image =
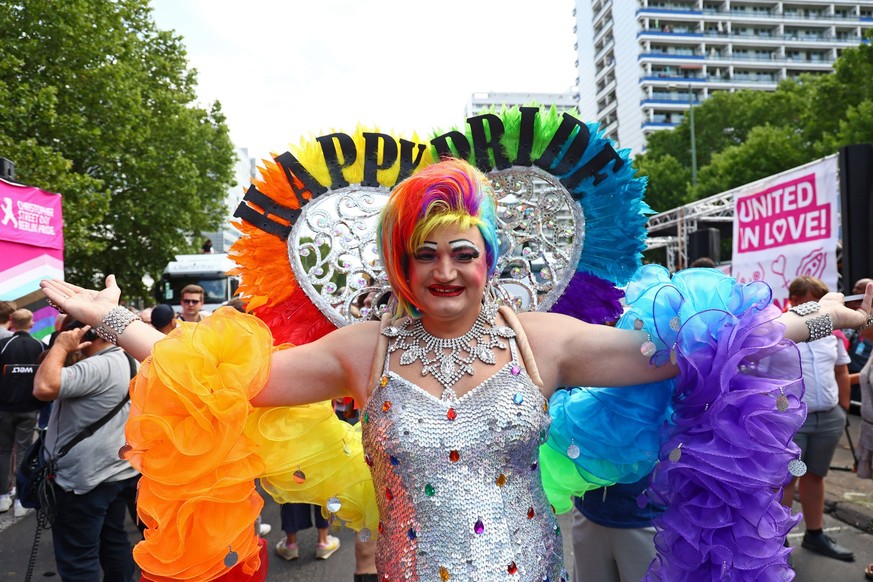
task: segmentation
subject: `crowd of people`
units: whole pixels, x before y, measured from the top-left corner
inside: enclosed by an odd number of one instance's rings
[[[639,394],[681,381],[694,354],[681,337],[685,327],[703,326],[714,337],[762,330],[777,337],[772,345],[745,347],[773,354],[799,349],[807,414],[793,439],[808,470],[785,484],[782,503],[790,509],[797,484],[806,527],[802,547],[832,558],[852,561],[852,553],[822,531],[824,479],[845,422],[849,383],[857,379],[864,399],[859,477],[871,478],[873,405],[870,356],[852,377],[849,353],[833,329],[856,330],[860,354],[872,336],[873,282],[858,281],[862,302],[847,306],[819,280],[802,276],[791,284],[791,309],[782,313],[752,297],[716,322],[709,319],[714,284],[732,294],[742,286],[703,263],[671,281],[650,268],[628,285],[628,314],[613,326],[588,324],[556,313],[516,313],[489,300],[497,253],[495,203],[486,178],[468,163],[448,159],[421,170],[395,187],[380,218],[379,246],[388,281],[395,295],[394,311],[382,319],[344,327],[308,344],[275,349],[269,329],[238,301],[210,315],[202,313],[204,290],[194,284],[181,291],[180,313],[162,304],[135,313],[119,305],[121,291],[111,274],[102,290],[89,290],[56,280],[41,283],[46,297],[65,317],[48,347],[28,334],[32,313],[0,303],[0,338],[3,391],[15,386],[16,399],[0,401],[0,513],[13,507],[10,477],[16,460],[35,438],[40,410],[51,407],[45,427],[45,449],[56,461],[57,516],[51,534],[61,580],[131,580],[135,555],[145,575],[167,578],[175,568],[206,579],[235,574],[255,578],[264,567],[257,535],[270,532],[259,520],[257,478],[281,503],[281,536],[273,551],[284,560],[299,559],[298,531],[317,528],[316,559],[329,559],[341,545],[329,532],[330,520],[341,518],[357,530],[355,579],[469,579],[519,573],[524,580],[564,579],[562,535],[540,476],[559,467],[538,455],[545,439],[566,438],[566,457],[575,461],[587,435],[552,419],[597,410],[597,389],[563,390],[567,387],[617,387]],[[574,580],[628,581],[672,571],[656,533],[668,528],[669,505],[651,465],[639,475],[603,480],[574,498]],[[166,493],[178,471],[205,497],[226,495],[225,486],[235,486],[240,503],[218,521],[192,506],[194,519],[182,521]],[[203,434],[189,424],[175,432],[165,411],[194,402],[203,425],[228,427]],[[322,473],[334,476],[327,512],[294,494],[296,484],[317,487]],[[221,435],[244,430],[254,449],[247,460],[236,450],[232,463],[216,452],[233,450]],[[150,534],[134,552],[123,523],[135,510]],[[767,575],[787,572],[780,535],[761,569]],[[677,332],[675,354],[660,355],[656,325]],[[659,291],[671,286],[694,310],[672,312]],[[798,379],[801,373],[759,365],[760,378]],[[101,428],[58,456],[66,443],[97,422]],[[596,457],[614,470],[631,450]],[[298,458],[318,457],[319,471],[300,471]],[[272,463],[287,465],[290,485],[282,486]],[[776,400],[777,408],[803,410],[785,394]],[[780,523],[791,525],[790,510],[769,509]],[[203,455],[181,456],[176,449],[196,443]],[[192,370],[200,370],[205,390],[190,386]],[[209,387],[232,367],[235,381]],[[668,457],[673,463],[682,457],[681,443]],[[16,377],[13,364],[33,366]],[[577,477],[580,471],[571,463],[564,476]],[[206,540],[202,534],[205,520],[212,525]],[[317,403],[332,402],[325,415]],[[268,417],[280,406],[284,417]],[[212,402],[220,386],[222,403]]]

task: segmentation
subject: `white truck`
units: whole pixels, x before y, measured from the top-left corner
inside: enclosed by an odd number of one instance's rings
[[[232,299],[239,285],[239,277],[228,275],[228,271],[237,265],[224,253],[206,254],[177,255],[174,261],[169,262],[155,288],[155,295],[157,302],[172,305],[176,311],[180,310],[181,291],[187,284],[196,284],[203,288],[205,293],[203,311],[212,311]]]

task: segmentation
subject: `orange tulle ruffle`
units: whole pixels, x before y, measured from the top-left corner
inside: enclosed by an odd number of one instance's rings
[[[138,515],[148,529],[133,552],[146,580],[215,580],[233,570],[241,575],[256,575],[261,564],[254,524],[264,504],[254,484],[257,477],[277,502],[307,502],[325,506],[332,496],[331,509],[353,529],[375,529],[378,520],[372,483],[361,449],[360,431],[336,418],[329,402],[306,406],[256,409],[249,402],[267,383],[274,346],[269,329],[260,319],[224,307],[198,324],[184,324],[154,346],[152,357],[145,361],[131,388],[131,411],[126,430],[128,446],[125,456],[142,474],[138,499]]]

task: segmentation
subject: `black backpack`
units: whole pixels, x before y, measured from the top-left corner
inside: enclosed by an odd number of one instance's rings
[[[44,348],[43,343],[28,334],[19,333],[0,341],[0,410],[8,412],[26,412],[39,410],[45,403],[33,397],[33,381],[38,366],[35,362]],[[24,351],[30,352],[26,359],[32,362],[21,362],[15,361],[16,355],[21,353],[22,342],[33,342],[33,349]]]

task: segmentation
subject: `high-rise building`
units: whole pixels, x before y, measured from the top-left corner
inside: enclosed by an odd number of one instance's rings
[[[547,107],[555,106],[558,111],[567,111],[575,109],[578,104],[578,94],[571,91],[566,93],[535,93],[531,92],[521,93],[495,92],[481,92],[473,93],[465,109],[465,116],[468,117],[476,115],[485,109],[493,107],[499,108],[504,105],[508,107],[528,105],[533,103]]]
[[[843,49],[859,45],[867,28],[873,27],[873,0],[575,0],[575,9],[579,78],[580,112],[585,119],[599,121],[606,134],[623,147],[642,153],[648,134],[677,126],[692,103],[698,104],[716,92],[746,89],[773,91],[781,80],[807,73],[828,73]]]

